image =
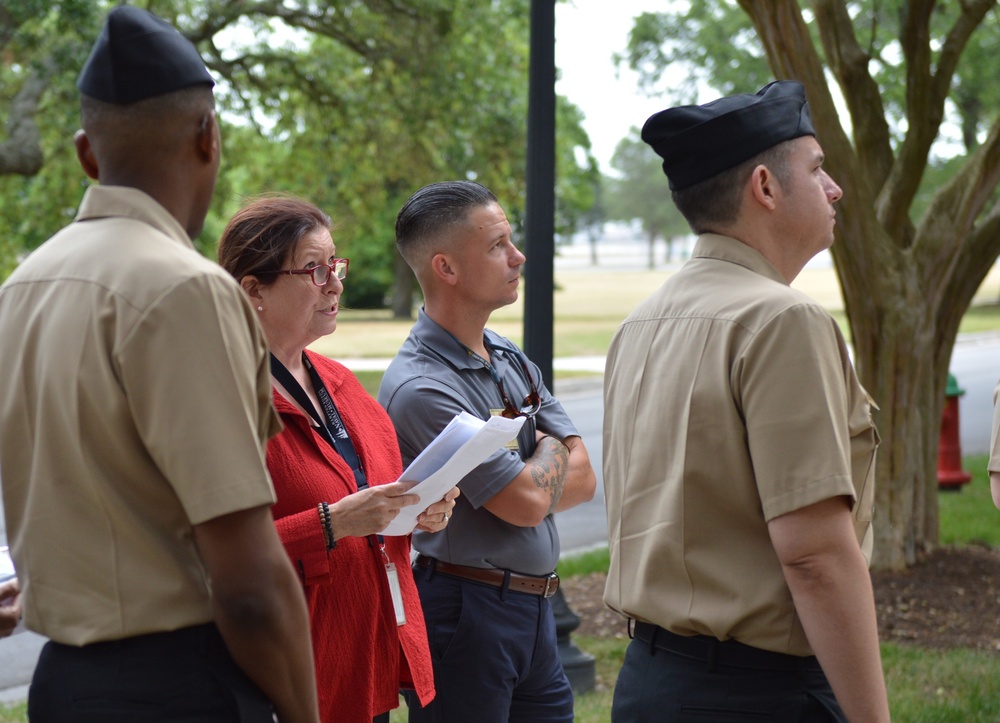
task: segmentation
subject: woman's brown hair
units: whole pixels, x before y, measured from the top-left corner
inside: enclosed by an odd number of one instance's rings
[[[312,231],[331,228],[331,219],[313,204],[299,198],[288,196],[264,196],[253,200],[230,219],[219,241],[218,263],[238,281],[249,275],[256,276],[263,285],[272,283],[288,258],[293,254],[300,239]]]

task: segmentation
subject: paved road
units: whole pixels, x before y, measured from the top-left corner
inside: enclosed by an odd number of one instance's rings
[[[556,391],[580,431],[598,475],[598,486],[594,501],[557,515],[557,522],[564,554],[581,551],[606,543],[607,529],[601,473],[601,460],[603,409],[600,379],[584,380],[565,381],[560,389],[558,381]],[[965,393],[960,400],[960,439],[963,454],[985,454],[989,449],[992,415],[992,392],[1000,374],[1000,333],[961,338],[953,354],[951,369]],[[23,632],[0,642],[0,702],[23,699],[44,638],[29,632]],[[588,359],[559,360],[557,368],[599,371],[604,367],[600,360]],[[6,539],[0,519],[0,545]]]
[[[1000,334],[991,334],[971,335],[960,338],[953,351],[950,369],[955,376],[959,386],[965,393],[959,398],[960,440],[963,455],[989,454],[993,406],[993,391],[1000,376]]]
[[[602,388],[600,380],[589,384],[578,385],[573,392],[562,393],[556,383],[556,391],[568,413],[580,432],[598,478],[597,490],[592,501],[555,515],[563,553],[582,551],[607,542],[607,523],[605,509],[603,484],[601,484],[603,412]]]

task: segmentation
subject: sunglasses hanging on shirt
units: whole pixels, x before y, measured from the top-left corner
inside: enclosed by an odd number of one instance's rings
[[[527,384],[529,388],[529,392],[525,397],[520,408],[514,405],[507,394],[499,374],[493,364],[449,333],[456,342],[471,356],[481,363],[489,373],[493,382],[497,388],[504,406],[501,416],[511,419],[522,416],[532,420],[541,408],[541,396],[531,374],[524,355],[518,350],[512,347],[493,343],[484,338],[484,345],[488,352],[501,352],[516,359]]]

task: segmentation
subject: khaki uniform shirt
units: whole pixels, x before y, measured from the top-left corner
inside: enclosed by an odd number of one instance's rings
[[[0,468],[9,539],[23,589],[26,626],[59,642],[78,645],[182,627],[211,621],[208,581],[193,539],[192,526],[231,512],[274,503],[274,494],[264,462],[263,445],[280,426],[274,411],[262,332],[243,293],[223,270],[197,253],[179,223],[150,197],[136,189],[98,186],[88,189],[75,222],[34,251],[0,289]]]
[[[994,404],[994,413],[992,423],[992,430],[990,450],[990,456],[988,466],[988,472],[1000,472],[1000,403],[1000,384],[999,382],[993,394]]]
[[[604,467],[611,559],[605,602],[624,615],[685,635],[701,634],[794,655],[812,654],[769,537],[768,520],[837,495],[852,498],[857,537],[870,560],[874,462],[877,434],[871,420],[871,402],[856,378],[844,341],[832,317],[814,301],[792,288],[759,253],[732,238],[708,234],[700,238],[691,260],[627,318],[614,337],[608,357],[605,381]]]

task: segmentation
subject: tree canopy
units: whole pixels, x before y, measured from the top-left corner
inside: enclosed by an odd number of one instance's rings
[[[399,311],[409,313],[413,288],[409,273],[397,274],[392,228],[396,211],[417,187],[436,180],[472,177],[495,191],[515,225],[523,216],[527,88],[529,0],[466,4],[455,0],[329,0],[309,3],[280,0],[150,0],[142,5],[173,23],[196,44],[219,83],[216,93],[224,126],[223,171],[199,247],[210,256],[224,222],[248,197],[273,190],[301,195],[318,204],[335,219],[338,251],[352,257],[352,282],[344,297],[346,306],[381,306],[395,284]],[[20,257],[71,219],[86,183],[76,163],[70,139],[79,122],[75,78],[112,1],[26,0],[12,8],[0,7],[0,105],[7,123],[0,144],[0,279]],[[559,115],[560,231],[571,232],[592,200],[595,165],[578,110],[561,98]]]
[[[805,84],[818,139],[825,149],[827,169],[844,190],[832,254],[842,286],[859,375],[880,408],[876,419],[883,441],[877,464],[876,566],[901,568],[937,542],[936,456],[949,360],[962,316],[1000,251],[1000,209],[996,192],[1000,176],[1000,107],[993,78],[999,62],[997,0],[938,2],[934,0],[691,0],[686,10],[647,14],[637,20],[625,59],[643,74],[648,87],[663,89],[671,62],[693,70],[674,100],[690,102],[690,88],[706,82],[718,93],[753,92],[773,78],[794,78]]]

